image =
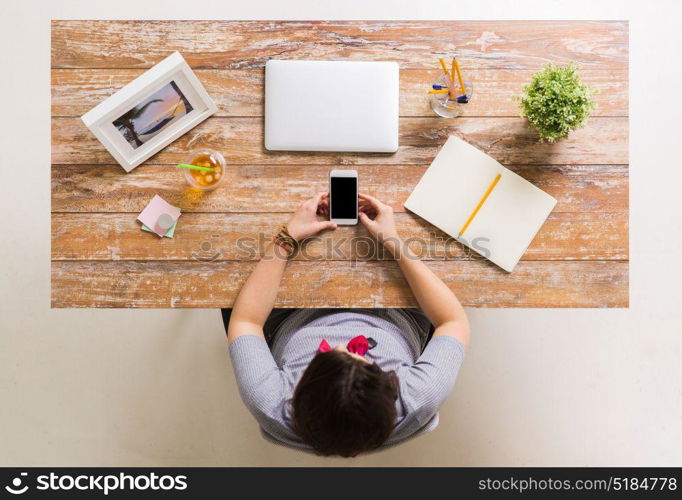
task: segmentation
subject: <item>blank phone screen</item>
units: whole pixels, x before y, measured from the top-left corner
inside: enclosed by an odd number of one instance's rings
[[[331,177],[331,219],[356,219],[358,215],[357,212],[357,177]]]

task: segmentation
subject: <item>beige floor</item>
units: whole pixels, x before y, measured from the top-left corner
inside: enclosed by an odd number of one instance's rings
[[[661,10],[641,9],[638,2],[573,2],[560,8],[553,2],[499,2],[495,9],[480,2],[456,9],[451,2],[432,1],[429,12],[403,1],[396,7],[364,2],[344,2],[344,9],[312,1],[297,8],[290,3],[257,4],[260,10],[238,10],[227,2],[200,2],[169,13],[165,2],[118,1],[116,7],[65,1],[40,8],[17,2],[3,18],[0,37],[4,74],[0,80],[6,119],[1,126],[0,225],[0,465],[510,465],[682,465],[682,292],[682,210],[680,204],[679,115],[680,68],[674,50],[682,45],[677,25],[681,11],[670,2],[658,2]],[[100,17],[307,18],[456,18],[631,18],[631,142],[631,306],[630,310],[470,310],[475,339],[453,393],[441,412],[441,425],[435,432],[386,452],[349,461],[320,459],[269,445],[260,439],[256,426],[239,401],[217,311],[49,310],[49,17]]]

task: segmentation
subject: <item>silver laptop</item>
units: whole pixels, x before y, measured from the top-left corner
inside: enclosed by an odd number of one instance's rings
[[[270,60],[266,63],[265,76],[265,148],[272,151],[318,151],[395,152],[398,148],[399,122],[399,65],[394,62],[316,61],[298,61]]]

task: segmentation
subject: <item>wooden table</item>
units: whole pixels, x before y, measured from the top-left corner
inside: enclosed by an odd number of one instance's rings
[[[258,257],[257,251],[244,251],[237,244],[272,232],[304,198],[326,188],[328,170],[336,165],[351,166],[359,171],[361,188],[394,206],[401,235],[424,240],[415,247],[468,307],[628,307],[628,22],[549,21],[545,22],[475,22],[53,21],[52,32],[52,307],[229,307]],[[263,149],[263,67],[268,58],[386,60],[401,64],[400,150],[395,155],[331,153],[270,153]],[[559,200],[557,206],[511,275],[445,238],[443,233],[404,210],[402,204],[448,136],[455,132]],[[217,103],[218,113],[127,175],[78,117],[173,51],[179,49]],[[395,307],[416,304],[395,263],[379,253],[362,226],[342,228],[312,243],[288,266],[276,304],[281,307]],[[539,144],[511,99],[545,63],[579,62],[583,81],[600,89],[596,111],[586,127],[559,144]],[[436,58],[457,53],[466,76],[475,83],[475,96],[462,119],[441,119],[430,112],[424,91],[438,73]],[[186,190],[176,164],[196,144],[221,150],[229,164],[226,186],[203,197]],[[173,239],[162,239],[140,230],[135,217],[156,193],[184,210]],[[351,236],[362,237],[363,245],[349,245]]]

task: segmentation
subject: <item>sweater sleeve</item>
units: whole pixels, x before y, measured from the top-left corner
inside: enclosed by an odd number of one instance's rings
[[[464,358],[464,347],[456,338],[448,336],[439,336],[430,340],[423,352],[414,364],[410,366],[404,378],[401,382],[401,388],[403,400],[412,416],[421,425],[425,425],[437,414],[440,407],[453,389],[458,372]]]
[[[229,351],[238,388],[243,402],[262,427],[269,427],[268,423],[279,420],[274,415],[280,411],[284,395],[284,381],[282,373],[276,363],[266,342],[262,337],[254,335],[243,335],[233,340],[229,345]]]

